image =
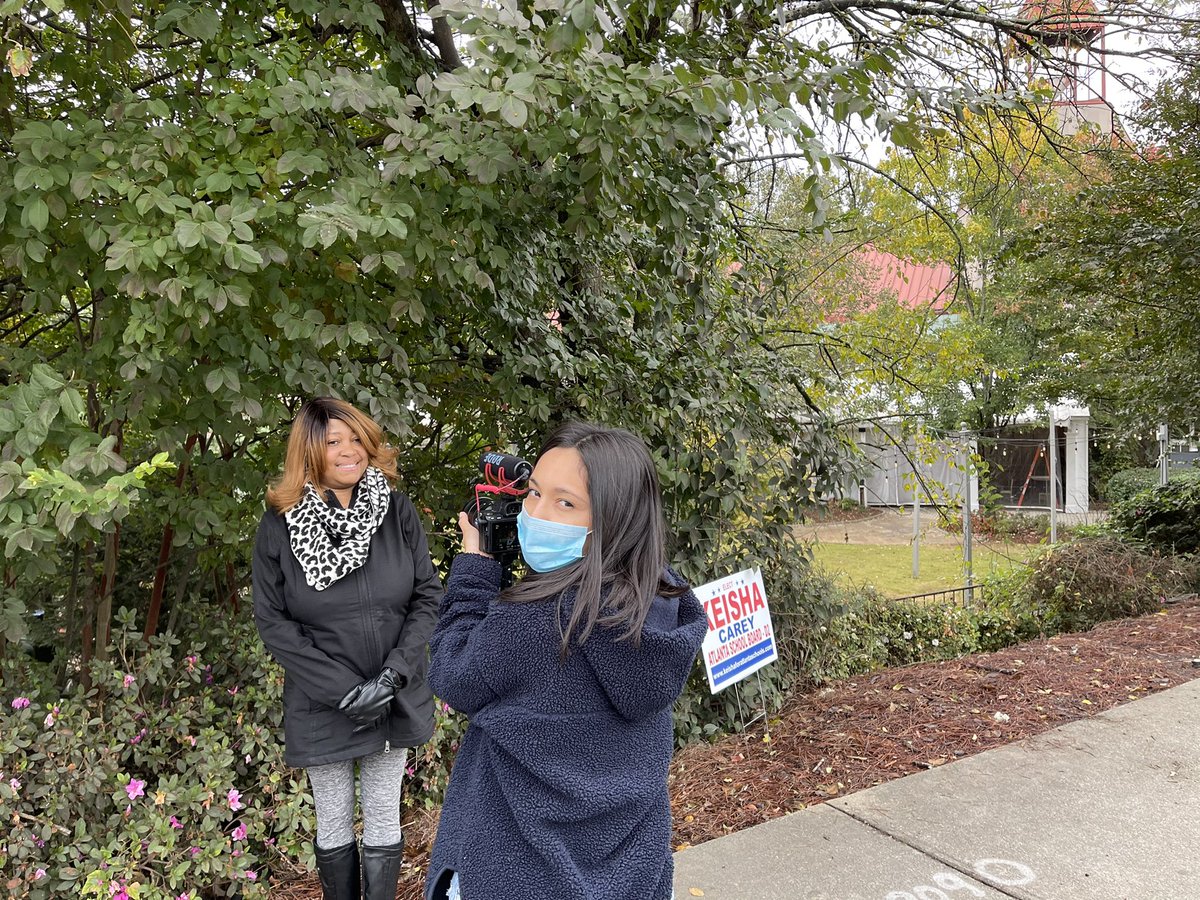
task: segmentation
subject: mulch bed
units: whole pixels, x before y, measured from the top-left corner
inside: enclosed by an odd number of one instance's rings
[[[1152,615],[1106,623],[1091,631],[1030,642],[998,652],[886,670],[842,681],[793,698],[779,713],[742,734],[728,735],[714,744],[695,744],[676,754],[670,778],[676,849],[682,849],[830,799],[1043,732],[1200,676],[1200,600],[1171,605]],[[436,827],[435,813],[416,813],[406,823],[406,862],[398,900],[420,900],[430,843]],[[314,876],[308,875],[272,889],[272,896],[289,900],[313,900],[321,895]]]

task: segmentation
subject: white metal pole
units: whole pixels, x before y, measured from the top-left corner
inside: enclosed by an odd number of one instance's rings
[[[1164,486],[1168,483],[1169,475],[1169,459],[1168,452],[1169,430],[1167,422],[1159,425],[1158,436],[1160,447],[1160,485]]]
[[[913,493],[913,523],[912,576],[915,580],[919,577],[920,565],[920,552],[919,548],[920,540],[920,512],[921,506],[919,484],[914,484]]]
[[[1058,460],[1056,426],[1052,405],[1049,409],[1049,464],[1050,542],[1053,546],[1057,541],[1057,515],[1058,499],[1057,480],[1057,464]]]
[[[963,449],[963,552],[966,575],[967,597],[967,604],[973,603],[973,563],[971,467],[969,433],[965,426],[960,433]]]

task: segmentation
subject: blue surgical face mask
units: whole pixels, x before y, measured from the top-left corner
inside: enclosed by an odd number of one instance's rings
[[[517,519],[518,538],[522,556],[530,568],[539,573],[551,572],[582,559],[585,540],[590,532],[585,526],[558,523],[530,516],[522,508]]]

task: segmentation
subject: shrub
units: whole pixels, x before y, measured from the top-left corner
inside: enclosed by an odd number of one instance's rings
[[[977,632],[970,612],[962,607],[949,604],[889,600],[868,587],[848,592],[844,611],[819,629],[820,641],[807,662],[805,674],[815,682],[839,679],[889,666],[904,665],[922,661],[952,658],[977,649]]]
[[[1159,474],[1157,469],[1148,467],[1140,467],[1120,470],[1111,476],[1105,486],[1104,497],[1109,503],[1117,503],[1143,491],[1151,488],[1159,483]]]
[[[1121,470],[1115,473],[1109,478],[1104,493],[1104,499],[1113,504],[1128,500],[1136,495],[1160,485],[1160,474],[1158,469],[1153,467],[1142,467]],[[1200,468],[1170,470],[1167,483],[1193,483],[1200,482]]]
[[[1037,560],[1027,582],[1026,593],[1042,632],[1046,634],[1083,630],[1110,619],[1143,614],[1158,608],[1165,596],[1175,593],[1194,582],[1196,571],[1195,563],[1175,557],[1157,557],[1114,539],[1083,540],[1062,545]]]
[[[1029,567],[1020,566],[1005,570],[998,570],[988,575],[980,585],[976,595],[978,604],[973,608],[979,651],[990,652],[1036,637],[1043,633],[1040,620],[1028,596],[1028,583],[1031,573]]]
[[[428,742],[416,748],[410,749],[404,798],[405,805],[411,807],[420,806],[427,809],[440,805],[444,797],[454,757],[460,745],[468,724],[467,716],[456,711],[443,701],[437,699],[435,709],[435,725],[434,734]]]
[[[1194,553],[1200,549],[1200,480],[1186,479],[1150,488],[1118,503],[1113,508],[1111,516],[1112,528],[1125,537],[1164,553]]]
[[[1060,530],[1060,536],[1064,535],[1073,540],[1115,538],[1120,537],[1108,519],[1103,521],[1063,526]]]
[[[847,592],[843,612],[819,628],[819,641],[807,660],[805,674],[815,682],[846,677],[884,667],[950,658],[977,651],[994,651],[1035,637],[1088,628],[1110,619],[1146,613],[1158,608],[1164,596],[1194,586],[1200,578],[1200,565],[1181,557],[1157,557],[1109,538],[1060,545],[1042,555],[1031,565],[989,575],[977,588],[970,606],[890,600],[867,588]]]
[[[109,661],[92,663],[93,689],[74,688],[61,695],[47,684],[31,683],[35,672],[9,659],[3,676],[7,691],[0,714],[0,816],[10,827],[0,857],[10,894],[39,900],[61,896],[158,898],[267,897],[270,871],[287,857],[310,857],[314,820],[304,775],[283,765],[281,739],[282,679],[247,621],[206,623],[207,641],[183,648],[175,636],[158,637],[145,644],[132,629],[132,613],[122,609]]]
[[[0,715],[0,816],[9,826],[0,854],[8,895],[42,900],[58,896],[163,898],[266,897],[279,872],[310,864],[315,821],[304,774],[283,764],[281,732],[282,672],[267,656],[249,620],[192,623],[205,642],[184,642],[170,634],[143,644],[132,628],[132,614],[122,609],[109,663],[92,663],[93,689],[56,692],[38,668],[14,657],[2,662],[6,693]],[[890,600],[869,589],[841,590],[826,575],[789,564],[767,574],[780,661],[733,689],[711,697],[701,666],[697,666],[676,711],[676,735],[681,743],[727,731],[755,708],[776,708],[799,683],[842,678],[882,668],[993,650],[1042,634],[1087,627],[1101,620],[1154,610],[1164,594],[1196,582],[1198,566],[1183,560],[1158,558],[1111,540],[1061,545],[1038,560],[1033,568],[989,576],[970,607]],[[432,806],[440,802],[466,720],[439,703],[434,738],[412,754],[406,804]]]
[[[1004,540],[1017,543],[1043,543],[1049,536],[1049,514],[1012,513],[1002,509],[973,512],[971,520],[973,534],[978,538]],[[939,520],[939,526],[953,533],[962,533],[962,512],[942,514]]]

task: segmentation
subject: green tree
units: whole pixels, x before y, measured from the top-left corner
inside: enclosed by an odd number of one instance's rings
[[[1200,251],[1200,217],[1197,213],[1196,195],[1200,174],[1200,70],[1187,66],[1161,85],[1145,112],[1144,129],[1150,143],[1140,152],[1117,149],[1105,155],[1107,178],[1062,198],[1046,221],[1035,224],[1014,244],[1011,255],[1024,273],[1022,288],[1056,309],[1055,348],[1080,373],[1079,390],[1083,399],[1111,411],[1119,434],[1146,435],[1160,422],[1168,421],[1177,432],[1195,429],[1200,421],[1200,356],[1200,306],[1197,299],[1200,282],[1195,263]]]
[[[1069,141],[1049,131],[1047,110],[1035,108],[1033,116],[970,112],[931,130],[910,148],[892,148],[878,165],[862,164],[824,204],[838,211],[825,238],[813,237],[811,208],[794,178],[775,205],[773,225],[786,236],[769,239],[792,247],[790,272],[780,278],[778,320],[787,333],[805,335],[802,343],[816,349],[808,363],[827,374],[828,382],[816,395],[848,419],[888,415],[917,418],[943,431],[956,430],[963,423],[982,433],[1010,423],[1021,411],[1072,394],[1075,378],[1051,341],[1057,327],[1051,309],[1037,296],[1030,297],[1005,250],[1031,219],[1043,220],[1060,196],[1095,177],[1092,134]],[[942,294],[923,305],[902,304],[879,283],[877,251],[894,254],[896,261],[938,268],[953,280]]]
[[[18,637],[29,600],[48,606],[83,658],[104,652],[113,602],[137,601],[148,635],[196,594],[236,604],[265,477],[278,468],[282,431],[305,395],[334,393],[366,408],[402,443],[405,482],[441,522],[456,506],[474,453],[497,442],[524,449],[555,420],[579,414],[630,425],[657,447],[680,540],[680,565],[695,578],[742,559],[791,566],[790,519],[798,502],[832,473],[837,449],[803,371],[762,343],[762,310],[745,302],[747,279],[726,277],[727,261],[748,255],[730,214],[742,195],[728,161],[751,133],[789,139],[818,175],[831,163],[818,126],[865,121],[901,144],[917,142],[927,110],[1019,104],[1023,89],[1003,79],[982,92],[978,74],[1002,59],[1011,38],[1035,42],[1042,26],[951,4],[696,3],[689,6],[566,0],[526,3],[431,2],[423,12],[392,0],[146,4],[3,0],[0,10],[9,74],[1,81],[0,307],[0,535],[5,547],[4,633]]]

